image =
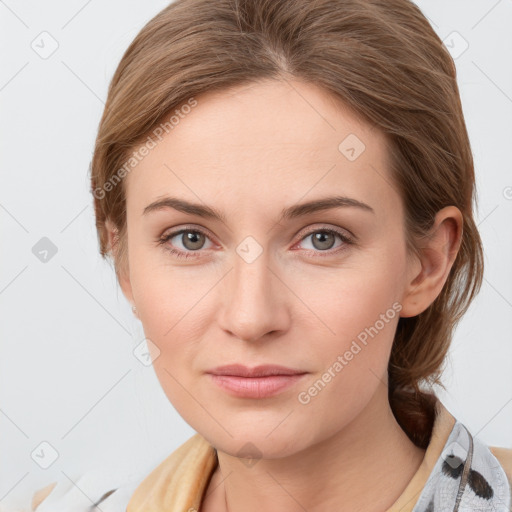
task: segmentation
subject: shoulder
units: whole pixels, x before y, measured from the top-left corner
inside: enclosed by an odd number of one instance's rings
[[[143,475],[135,475],[120,477],[115,469],[102,469],[90,470],[75,480],[67,479],[58,480],[36,490],[31,497],[30,512],[67,512],[71,509],[75,512],[88,512],[98,505],[102,512],[125,512],[127,504],[134,490],[143,478]]]
[[[57,484],[57,482],[54,482],[38,490],[33,494],[31,502],[31,510],[34,511],[49,494],[50,494]]]
[[[128,512],[141,512],[147,510],[159,511],[168,510],[175,510],[175,503],[198,502],[203,491],[216,465],[217,459],[215,450],[205,438],[196,433],[174,451],[147,475],[134,492],[127,507]]]
[[[498,461],[504,470],[507,477],[510,485],[512,486],[512,448],[508,448],[492,446],[488,446],[491,452]]]
[[[75,481],[65,480],[50,483],[34,492],[30,512],[88,512],[96,506],[104,512],[126,512],[126,510],[135,510],[140,506],[144,508],[150,499],[162,498],[157,490],[167,491],[180,488],[177,482],[190,481],[196,473],[208,475],[212,464],[213,448],[201,435],[195,434],[181,445],[150,471],[146,470],[128,478],[118,477],[114,470],[99,469],[87,472]],[[164,492],[166,498],[172,498],[172,492]]]

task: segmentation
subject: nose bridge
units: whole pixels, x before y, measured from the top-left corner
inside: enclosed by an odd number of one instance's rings
[[[264,249],[258,243],[258,247],[254,242],[242,242],[237,248],[237,255],[234,259],[233,286],[233,291],[237,298],[242,304],[245,300],[250,302],[262,299],[265,294],[271,295],[271,278],[272,273],[269,267],[270,262],[269,251]]]
[[[283,304],[279,300],[282,294],[277,294],[276,286],[279,282],[271,268],[272,260],[270,253],[258,242],[252,237],[246,237],[237,247],[233,259],[233,269],[223,288],[223,298],[224,310],[221,316],[222,320],[222,327],[240,339],[249,340],[255,340],[272,331],[284,328]]]

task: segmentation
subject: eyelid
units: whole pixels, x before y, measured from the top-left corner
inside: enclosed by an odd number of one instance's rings
[[[179,225],[175,227],[164,230],[162,234],[157,238],[160,240],[164,238],[171,238],[183,232],[197,232],[202,234],[207,237],[213,242],[216,238],[210,231],[205,228],[198,226],[192,225],[188,225]]]
[[[325,225],[309,226],[298,232],[298,236],[300,237],[299,241],[302,241],[305,236],[308,236],[316,232],[324,231],[333,232],[337,234],[341,237],[352,242],[357,242],[357,237],[351,232],[348,229],[326,224]]]
[[[332,256],[337,254],[345,249],[347,245],[352,245],[356,243],[357,239],[349,230],[337,226],[325,225],[318,225],[316,226],[309,226],[300,231],[298,235],[300,239],[292,246],[294,247],[301,242],[307,237],[317,232],[329,232],[338,235],[343,243],[341,247],[336,248],[323,251],[318,251],[306,250],[306,252],[311,252],[318,253],[319,257],[326,256]],[[212,239],[210,232],[205,228],[191,225],[182,225],[184,226],[169,229],[164,231],[157,241],[159,245],[166,246],[168,241],[178,235],[188,231],[201,233],[215,243]],[[184,251],[180,249],[166,247],[164,248],[172,253],[182,255],[186,253],[188,258],[199,257],[200,253],[209,250],[205,249],[200,249],[196,251]]]

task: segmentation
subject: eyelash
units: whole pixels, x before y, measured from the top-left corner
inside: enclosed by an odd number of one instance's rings
[[[199,233],[209,238],[208,234],[203,230],[196,228],[182,228],[182,229],[172,232],[158,239],[158,245],[178,258],[186,259],[199,257],[194,253],[198,253],[202,250],[194,251],[183,251],[175,249],[166,245],[168,241],[176,236],[186,232]],[[299,240],[301,241],[315,233],[319,232],[333,234],[338,236],[344,244],[334,250],[319,251],[309,250],[315,253],[320,253],[318,257],[328,257],[346,250],[346,245],[351,245],[355,243],[355,241],[340,231],[332,228],[318,228],[305,233],[304,236]]]

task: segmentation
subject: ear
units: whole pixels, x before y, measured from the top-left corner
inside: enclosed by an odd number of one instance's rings
[[[105,225],[108,235],[108,242],[109,248],[115,263],[116,273],[117,279],[124,295],[133,307],[134,303],[130,279],[127,255],[120,255],[119,234],[118,229],[110,219],[106,219]]]
[[[462,240],[463,218],[459,209],[454,206],[448,206],[439,211],[436,216],[435,221],[425,242],[420,249],[421,256],[412,258],[408,267],[408,277],[402,303],[401,317],[412,317],[418,315],[428,308],[441,292],[457,255]]]

